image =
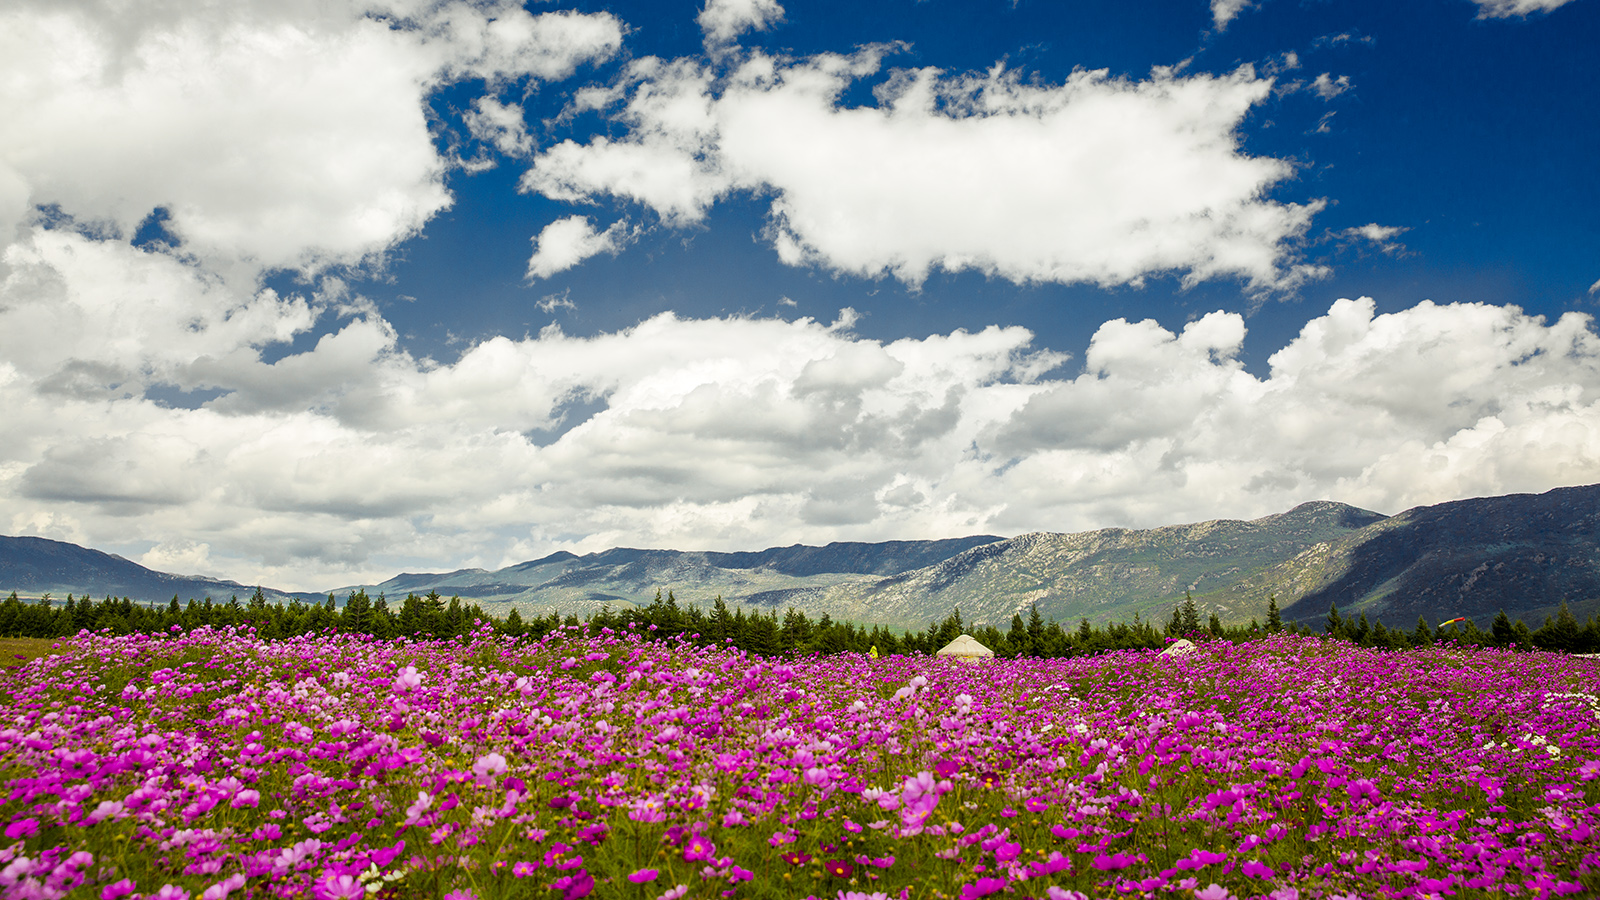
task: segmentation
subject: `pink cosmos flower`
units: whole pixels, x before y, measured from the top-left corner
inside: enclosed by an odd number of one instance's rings
[[[716,850],[715,844],[703,835],[693,835],[684,846],[683,857],[686,861],[703,861],[712,859]]]
[[[824,870],[830,875],[837,878],[844,879],[850,878],[854,873],[854,865],[848,861],[837,859],[826,860],[823,866]]]
[[[964,900],[975,900],[998,892],[1004,889],[1007,882],[1001,878],[979,878],[975,883],[961,886],[961,895]]]
[[[551,884],[552,888],[562,892],[563,900],[577,900],[589,896],[595,886],[595,881],[587,870],[580,870],[572,875],[560,878]]]
[[[476,760],[472,768],[480,783],[488,780],[505,772],[508,766],[507,761],[500,753],[490,752]]]
[[[635,884],[641,884],[653,881],[659,876],[659,870],[647,868],[635,871],[627,876],[629,882]]]
[[[348,874],[329,874],[316,884],[314,889],[317,900],[355,900],[364,896],[365,892],[364,886],[355,876]]]
[[[657,900],[679,900],[686,894],[688,889],[687,885],[680,884],[668,890],[658,897]]]
[[[394,690],[399,693],[408,693],[420,687],[423,677],[414,666],[406,666],[395,679],[393,683]]]
[[[201,895],[201,900],[222,900],[235,891],[242,889],[246,883],[246,877],[242,874],[236,874],[207,888]]]
[[[1230,891],[1212,882],[1208,887],[1196,890],[1194,894],[1195,900],[1233,900],[1233,896]]]
[[[151,900],[189,900],[190,896],[190,892],[181,888],[168,884],[164,884],[156,893],[151,896]]]
[[[1273,869],[1258,861],[1252,859],[1243,863],[1240,868],[1241,872],[1248,877],[1265,879],[1270,878],[1275,874]]]
[[[37,833],[39,829],[39,824],[37,818],[25,818],[7,825],[4,831],[6,838],[13,840],[22,839]]]
[[[130,879],[123,879],[119,881],[105,886],[100,893],[101,900],[117,900],[135,892],[136,884]]]

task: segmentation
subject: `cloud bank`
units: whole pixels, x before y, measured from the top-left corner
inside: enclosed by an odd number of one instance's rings
[[[621,47],[621,23],[607,14],[528,13],[515,3],[276,3],[225,4],[21,3],[0,12],[0,59],[6,60],[0,99],[0,236],[18,237],[32,208],[53,208],[100,235],[129,237],[158,208],[166,213],[165,227],[187,254],[215,271],[251,275],[263,269],[288,267],[313,271],[366,261],[413,234],[452,199],[442,180],[450,162],[436,153],[423,102],[441,84],[466,79],[562,78],[586,61],[607,58]],[[499,104],[479,111],[492,122]]]
[[[1010,281],[1139,285],[1149,276],[1180,272],[1186,284],[1226,277],[1243,279],[1253,290],[1287,290],[1323,271],[1298,262],[1295,246],[1323,202],[1296,204],[1268,199],[1269,189],[1295,175],[1289,162],[1243,154],[1235,130],[1273,85],[1246,66],[1226,75],[1178,75],[1160,68],[1142,82],[1110,77],[1105,71],[1079,71],[1062,84],[1036,84],[998,65],[983,75],[951,76],[930,68],[895,71],[875,87],[876,106],[846,106],[839,99],[853,83],[877,74],[890,47],[788,60],[750,52],[730,71],[696,60],[639,59],[612,88],[581,93],[577,108],[606,110],[628,130],[620,136],[561,142],[538,153],[522,187],[555,200],[585,202],[609,196],[647,207],[669,226],[696,225],[716,202],[738,191],[771,197],[767,236],[781,261],[869,277],[887,275],[918,286],[934,271],[975,270]]]
[[[1579,313],[1549,323],[1509,307],[1430,304],[1379,316],[1370,300],[1340,300],[1273,355],[1266,376],[1248,374],[1236,359],[1247,332],[1238,314],[1214,312],[1174,333],[1150,321],[1104,323],[1078,366],[1033,343],[1025,328],[994,328],[881,343],[856,337],[841,321],[656,316],[622,332],[575,338],[551,326],[537,336],[485,340],[448,365],[411,358],[383,319],[337,297],[234,296],[163,254],[51,231],[8,253],[11,272],[0,292],[0,398],[14,435],[0,456],[0,520],[6,531],[88,542],[161,541],[160,558],[310,589],[420,564],[502,564],[562,548],[593,550],[615,545],[738,548],[839,539],[869,540],[1158,524],[1220,516],[1254,517],[1322,496],[1389,512],[1426,502],[1600,480],[1600,337]],[[256,349],[340,314],[345,318],[310,348],[266,363]]]

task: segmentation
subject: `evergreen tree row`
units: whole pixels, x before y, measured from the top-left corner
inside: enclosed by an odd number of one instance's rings
[[[815,621],[799,610],[732,608],[718,596],[709,610],[680,603],[671,592],[645,606],[616,609],[605,606],[584,620],[591,628],[636,629],[656,639],[682,638],[699,644],[730,644],[760,655],[854,652],[933,653],[966,632],[1000,656],[1062,657],[1117,649],[1160,648],[1171,638],[1244,640],[1279,631],[1313,634],[1307,625],[1283,622],[1274,599],[1270,599],[1266,625],[1224,626],[1214,612],[1203,625],[1196,604],[1189,595],[1161,630],[1135,613],[1133,622],[1094,626],[1083,618],[1075,629],[1041,617],[1036,606],[1012,618],[1008,629],[964,623],[959,610],[919,631],[895,632],[881,625],[868,627],[833,619],[826,613]],[[502,619],[456,597],[408,594],[396,609],[381,595],[373,600],[363,590],[351,593],[341,608],[330,594],[325,602],[268,603],[259,588],[249,600],[171,602],[161,607],[108,597],[101,601],[70,596],[59,606],[47,595],[37,603],[21,601],[15,592],[0,604],[0,637],[64,637],[86,630],[118,633],[184,631],[204,626],[250,626],[264,639],[278,639],[330,630],[392,638],[455,638],[487,626],[502,634],[540,636],[560,626],[582,624],[576,615],[525,617],[515,608]],[[1578,623],[1565,604],[1536,631],[1500,612],[1487,634],[1470,621],[1435,629],[1421,618],[1412,632],[1369,623],[1364,613],[1352,623],[1331,607],[1324,634],[1368,646],[1402,649],[1441,641],[1579,653],[1600,652],[1600,622]]]

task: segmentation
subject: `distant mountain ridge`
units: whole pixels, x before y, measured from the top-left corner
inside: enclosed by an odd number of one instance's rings
[[[166,601],[175,596],[184,601],[208,597],[222,602],[237,594],[243,600],[253,594],[256,588],[232,581],[157,572],[119,556],[69,543],[28,536],[0,536],[0,593],[18,592],[32,597],[48,593],[62,600],[69,592],[101,599],[106,596],[128,597],[149,602]],[[311,599],[320,595],[286,592],[263,588],[263,594],[272,602],[287,602],[292,598]]]
[[[1434,622],[1464,614],[1484,626],[1501,609],[1535,627],[1565,600],[1579,619],[1600,611],[1600,484],[1420,506],[1391,517],[1336,502],[1316,501],[1252,521],[1220,520],[1148,529],[1113,528],[1070,534],[1039,532],[1008,538],[984,535],[933,541],[845,542],[729,552],[618,548],[579,556],[565,551],[500,569],[402,574],[378,584],[345,586],[332,591],[341,601],[356,589],[397,599],[409,593],[457,595],[501,616],[516,607],[526,614],[591,612],[602,605],[639,605],[669,590],[684,604],[707,605],[716,597],[757,610],[799,608],[809,615],[920,628],[959,607],[965,621],[1003,626],[1035,604],[1046,619],[1102,623],[1142,617],[1164,622],[1186,594],[1225,622],[1264,621],[1269,600],[1275,598],[1285,619],[1319,624],[1334,603],[1343,613],[1410,629],[1420,615]],[[50,590],[161,601],[172,597],[245,595],[252,586],[154,573],[120,557],[40,538],[0,538],[0,592]],[[269,600],[320,599],[328,594],[298,594],[266,589]]]

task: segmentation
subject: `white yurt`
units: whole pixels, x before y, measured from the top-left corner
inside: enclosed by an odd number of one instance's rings
[[[974,663],[980,660],[994,657],[994,652],[968,634],[963,633],[937,652],[937,656],[953,658]]]
[[[1179,639],[1161,651],[1160,655],[1167,656],[1178,656],[1192,653],[1196,650],[1196,646],[1187,639]]]

